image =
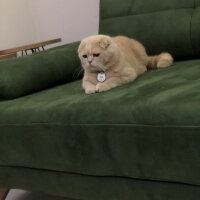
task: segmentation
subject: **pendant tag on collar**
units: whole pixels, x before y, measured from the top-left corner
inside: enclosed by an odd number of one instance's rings
[[[97,80],[100,82],[104,82],[106,80],[106,76],[104,72],[99,72],[97,76]]]

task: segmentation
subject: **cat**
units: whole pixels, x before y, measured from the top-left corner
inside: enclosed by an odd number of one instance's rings
[[[141,43],[133,39],[124,36],[120,36],[112,37],[105,35],[94,35],[86,38],[82,40],[80,44],[78,49],[78,53],[84,72],[83,80],[82,85],[84,89],[86,94],[91,94],[97,92],[101,92],[109,90],[113,88],[129,82],[134,80],[140,75],[144,73],[147,69],[158,68],[164,68],[172,65],[173,61],[173,57],[168,53],[162,53],[158,55],[152,56],[148,56],[144,47]]]

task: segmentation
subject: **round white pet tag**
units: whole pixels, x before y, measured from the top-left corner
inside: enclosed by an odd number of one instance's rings
[[[104,82],[106,80],[106,76],[104,72],[99,72],[97,78],[98,81],[100,82]]]

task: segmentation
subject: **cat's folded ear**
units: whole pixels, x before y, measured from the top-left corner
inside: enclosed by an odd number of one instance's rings
[[[84,41],[81,41],[81,42],[78,48],[78,53],[79,53],[84,49],[85,45]]]
[[[100,47],[102,47],[104,49],[108,48],[110,46],[111,42],[111,38],[106,36],[105,36],[103,37],[102,37],[99,43]]]

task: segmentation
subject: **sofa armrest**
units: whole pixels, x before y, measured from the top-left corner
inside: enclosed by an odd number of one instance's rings
[[[77,52],[79,42],[75,42],[70,44],[59,47],[54,48],[43,52],[22,57],[13,59],[0,61],[0,97],[8,99],[12,99],[38,91],[60,84],[72,81],[74,76],[73,75],[77,70],[80,66],[80,64]]]

